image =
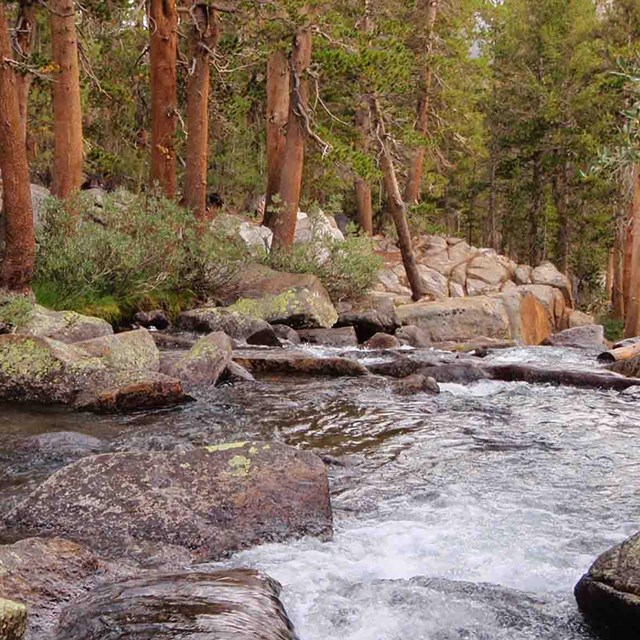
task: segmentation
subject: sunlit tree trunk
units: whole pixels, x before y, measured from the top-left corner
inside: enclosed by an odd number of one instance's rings
[[[47,5],[50,11],[53,62],[56,67],[53,85],[54,137],[53,179],[52,193],[59,198],[65,199],[74,194],[80,187],[83,181],[83,136],[77,35],[75,23],[75,8],[73,0],[51,0]]]
[[[151,107],[151,120],[152,124],[151,139],[151,180],[157,182],[167,197],[174,198],[176,190],[176,165],[175,140],[177,105],[177,12],[175,0],[150,0],[149,11],[151,83],[152,102]]]
[[[279,49],[269,55],[267,63],[267,112],[266,117],[267,153],[267,186],[265,204],[264,224],[268,226],[273,223],[277,213],[274,209],[273,204],[274,196],[279,193],[286,142],[286,128],[289,111],[290,95],[290,78],[289,63],[285,52]]]
[[[635,165],[633,171],[633,192],[632,209],[633,215],[632,220],[631,243],[631,262],[629,272],[629,301],[626,307],[625,329],[624,331],[625,337],[634,337],[640,335],[640,314],[638,306],[640,299],[640,165]]]
[[[366,235],[373,236],[373,210],[371,185],[368,179],[358,175],[354,181],[357,207],[358,221],[360,226]],[[356,143],[356,150],[367,154],[370,149],[370,140],[371,120],[368,102],[363,99],[356,110],[355,117],[355,124],[357,132]],[[373,28],[372,0],[365,0],[364,14],[359,26],[363,34],[370,34]]]
[[[207,180],[209,131],[208,109],[210,85],[210,56],[217,43],[218,28],[216,12],[205,4],[194,0],[190,11],[193,22],[190,35],[190,52],[191,56],[187,88],[187,138],[184,198],[186,206],[191,209],[196,217],[203,221],[206,216]]]
[[[25,142],[21,130],[18,83],[15,71],[8,61],[12,58],[10,38],[3,3],[0,3],[0,172],[3,178],[3,209],[5,221],[5,249],[0,270],[0,287],[17,292],[29,292],[33,275],[35,252],[34,227],[30,190],[30,181]]]
[[[32,52],[35,35],[36,25],[36,4],[31,0],[22,0],[19,5],[15,28],[14,47],[20,60],[24,62],[28,62]],[[26,141],[27,128],[28,98],[33,77],[31,73],[25,71],[17,76],[18,102],[19,100],[21,134]]]
[[[424,137],[428,134],[430,94],[433,76],[432,61],[428,60],[423,69],[419,89],[415,130]],[[413,151],[411,158],[405,195],[405,202],[410,203],[418,202],[420,195],[426,151],[424,143]],[[439,7],[439,0],[424,0],[426,4],[425,11],[425,47],[421,53],[428,57],[432,50],[434,27]]]
[[[279,193],[280,199],[280,209],[270,222],[270,227],[274,232],[273,247],[278,248],[288,247],[293,243],[300,200],[303,168],[308,124],[308,84],[307,71],[311,61],[312,35],[310,29],[302,29],[295,35],[291,57],[290,101],[287,128],[287,132]]]
[[[369,103],[373,122],[379,147],[380,167],[383,175],[389,210],[395,225],[398,237],[398,241],[408,281],[412,292],[413,300],[420,300],[425,294],[424,284],[418,270],[413,249],[411,235],[406,216],[406,205],[402,198],[392,156],[387,143],[387,137],[384,123],[378,101],[375,96],[370,96]]]

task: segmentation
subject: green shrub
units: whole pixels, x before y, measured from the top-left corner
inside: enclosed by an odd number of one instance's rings
[[[295,273],[305,273],[317,275],[335,303],[345,299],[359,297],[365,293],[373,286],[382,267],[382,259],[373,252],[372,242],[369,238],[353,233],[348,233],[343,243],[331,237],[315,235],[310,243],[296,244],[286,250],[274,251],[270,253],[262,252],[258,255],[258,260],[276,270]]]
[[[598,316],[596,320],[598,323],[603,325],[605,338],[612,342],[617,342],[623,338],[624,328],[624,321],[615,318],[610,314]]]
[[[15,294],[0,290],[0,332],[12,331],[25,325],[31,317],[33,310],[33,302],[27,297],[23,295]]]
[[[104,202],[97,206],[94,197],[82,194],[68,204],[52,199],[46,203],[41,226],[37,234],[37,255],[34,288],[37,299],[47,307],[92,312],[115,323],[142,307],[158,304],[176,312],[195,297],[208,295],[229,277],[248,255],[245,246],[215,233],[198,234],[198,224],[190,212],[156,193],[138,195],[122,191],[104,197]]]

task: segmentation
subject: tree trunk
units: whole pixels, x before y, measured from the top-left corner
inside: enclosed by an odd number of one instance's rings
[[[310,29],[304,29],[295,34],[291,58],[290,102],[287,126],[287,132],[279,193],[281,204],[280,209],[271,221],[270,227],[274,232],[273,247],[277,249],[290,246],[294,239],[300,200],[306,138],[308,121],[308,81],[306,74],[311,61],[312,35]]]
[[[21,60],[28,63],[32,52],[35,35],[36,25],[36,6],[32,0],[22,0],[19,6],[19,10],[15,27],[15,36],[14,47],[19,55]],[[33,77],[31,73],[27,72],[22,72],[17,77],[18,99],[21,119],[20,124],[21,134],[26,141],[28,105],[28,97]]]
[[[529,261],[532,266],[537,266],[540,261],[540,254],[539,229],[543,206],[542,165],[541,152],[536,152],[533,161],[533,168],[532,189],[533,193],[532,204],[529,221]]]
[[[373,215],[372,192],[369,181],[361,176],[357,176],[354,181],[357,207],[358,221],[360,226],[366,235],[373,236]],[[371,119],[368,104],[363,99],[355,112],[355,124],[357,132],[356,143],[356,150],[362,153],[368,153],[370,149],[370,141]],[[363,34],[370,34],[373,28],[372,0],[365,0],[364,14],[359,26]]]
[[[177,106],[177,12],[175,0],[150,0],[149,18],[150,40],[151,92],[152,96],[151,115],[152,126],[151,137],[151,180],[158,183],[160,187],[168,198],[174,198],[176,190],[176,168],[175,139]]]
[[[635,165],[633,172],[633,200],[632,209],[633,213],[631,263],[629,278],[629,303],[626,308],[626,312],[624,336],[627,338],[640,335],[640,314],[638,306],[640,299],[640,165]]]
[[[15,71],[7,61],[12,58],[8,27],[4,11],[4,4],[0,2],[0,171],[3,177],[3,207],[5,222],[5,249],[0,271],[0,287],[17,292],[28,292],[33,277],[35,253],[34,226],[30,190],[30,181],[25,142],[22,136],[18,92],[18,84]]]
[[[74,194],[83,183],[83,145],[82,114],[79,75],[78,48],[75,20],[75,9],[73,0],[51,0],[48,5],[50,12],[53,61],[57,69],[53,89],[54,131],[53,183],[52,194],[64,200]]]
[[[371,96],[369,100],[371,113],[378,140],[380,164],[384,180],[384,184],[387,195],[389,210],[397,231],[400,249],[408,281],[412,292],[413,300],[420,300],[425,294],[424,284],[418,270],[412,245],[411,235],[406,216],[406,205],[402,198],[391,153],[388,147],[386,132],[378,101],[375,96]]]
[[[633,238],[634,216],[633,202],[628,203],[626,221],[623,234],[624,236],[624,241],[623,245],[624,249],[623,258],[623,275],[622,279],[624,306],[624,310],[625,318],[630,305],[630,292],[631,274],[632,258]]]
[[[286,141],[286,130],[290,99],[290,73],[286,54],[281,50],[277,50],[269,56],[267,63],[267,114],[266,123],[267,145],[267,172],[268,176],[263,225],[270,226],[277,216],[277,211],[273,211],[273,198],[279,192],[280,186]]]
[[[419,90],[415,130],[422,136],[426,136],[428,132],[429,118],[430,91],[432,82],[432,60],[427,60],[423,69]],[[412,152],[405,195],[405,201],[410,204],[417,203],[420,195],[426,149],[423,143]],[[432,52],[433,44],[433,31],[439,7],[439,0],[426,0],[425,20],[426,42],[425,50],[421,52],[428,56]]]
[[[187,83],[187,133],[184,199],[186,205],[201,222],[206,218],[208,151],[209,133],[208,107],[210,84],[210,54],[217,44],[218,29],[216,12],[205,4],[193,0],[191,8],[192,24],[190,36],[190,45],[191,61]]]

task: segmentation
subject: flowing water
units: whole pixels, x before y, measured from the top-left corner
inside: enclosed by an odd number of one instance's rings
[[[91,452],[136,449],[176,449],[247,438],[276,440],[320,452],[329,464],[335,520],[335,538],[329,544],[310,539],[258,547],[234,556],[224,566],[261,568],[284,585],[283,600],[302,640],[585,640],[591,638],[575,607],[571,589],[599,553],[637,531],[640,520],[640,449],[640,420],[635,399],[613,392],[487,381],[470,385],[444,384],[441,396],[400,397],[371,380],[314,379],[223,388],[187,408],[116,418],[99,417],[47,411],[3,409],[0,415],[0,514],[60,466]],[[538,348],[508,350],[491,358],[504,362],[530,361],[549,366],[589,366],[592,361],[576,351]]]

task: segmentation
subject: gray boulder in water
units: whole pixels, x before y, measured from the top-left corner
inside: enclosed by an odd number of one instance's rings
[[[57,535],[82,544],[107,558],[133,557],[136,561],[146,559],[144,548],[170,546],[185,549],[196,559],[214,559],[255,544],[312,535],[327,539],[332,535],[332,519],[327,476],[323,462],[314,454],[276,443],[243,442],[221,445],[181,452],[128,452],[86,457],[56,472],[4,518],[5,531],[13,538]]]
[[[627,540],[603,553],[594,563],[575,587],[575,596],[579,607],[584,616],[598,632],[601,637],[610,640],[637,640],[640,636],[640,532]]]
[[[213,572],[198,571],[149,575],[102,586],[69,606],[63,613],[55,640],[174,640],[199,640],[203,638],[231,640],[296,640],[294,630],[279,599],[280,585],[263,574],[248,570]]]

